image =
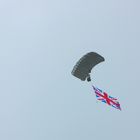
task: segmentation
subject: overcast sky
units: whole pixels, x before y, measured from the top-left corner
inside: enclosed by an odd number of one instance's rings
[[[1,0],[0,3],[0,139],[3,140],[104,140],[139,140],[140,122],[140,101],[139,103],[140,94],[139,90],[140,84],[140,38],[140,1],[138,0],[47,0]],[[100,102],[98,102],[92,89],[91,83],[83,82],[71,75],[72,68],[80,57],[91,51],[96,52],[102,55],[106,60],[94,68],[91,75],[92,79],[92,84],[100,88],[119,100],[123,111],[120,111]]]

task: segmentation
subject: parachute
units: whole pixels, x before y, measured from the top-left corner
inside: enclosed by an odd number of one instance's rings
[[[83,81],[87,80],[88,82],[91,81],[90,74],[93,67],[102,62],[106,60],[100,55],[95,52],[90,52],[88,53],[81,58],[76,64],[73,69],[71,73],[72,73],[72,75],[82,80]]]

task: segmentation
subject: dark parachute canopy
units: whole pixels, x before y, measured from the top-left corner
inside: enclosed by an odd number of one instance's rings
[[[85,81],[87,78],[87,81],[91,81],[90,74],[93,67],[101,62],[105,61],[105,59],[100,55],[94,52],[89,52],[91,53],[88,53],[81,58],[76,64],[73,69],[71,73],[76,77],[82,80],[83,81]]]

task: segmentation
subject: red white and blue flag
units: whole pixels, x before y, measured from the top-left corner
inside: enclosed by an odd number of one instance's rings
[[[105,92],[98,88],[93,86],[93,88],[95,92],[97,99],[115,108],[121,110],[120,104],[119,103],[116,98],[114,98],[110,96]]]

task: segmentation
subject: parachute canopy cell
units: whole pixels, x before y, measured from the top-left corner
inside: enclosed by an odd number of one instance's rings
[[[81,58],[76,64],[73,69],[71,73],[76,77],[82,80],[83,81],[85,81],[87,78],[87,81],[91,81],[90,76],[90,75],[92,68],[101,62],[103,62],[105,59],[100,55],[94,52],[89,52],[91,53],[88,53]]]

